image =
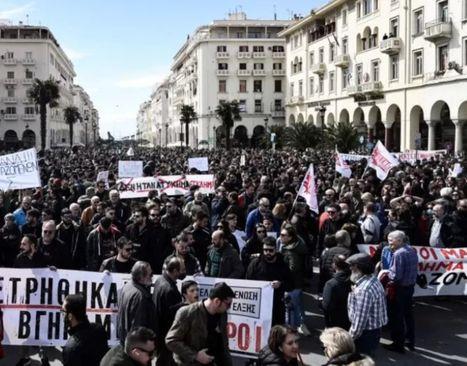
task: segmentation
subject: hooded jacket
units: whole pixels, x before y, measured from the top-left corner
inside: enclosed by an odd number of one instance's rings
[[[110,253],[105,253],[103,246],[103,228],[99,225],[96,229],[92,230],[88,236],[87,240],[86,251],[86,258],[87,270],[92,271],[99,271],[100,266],[104,260],[116,254],[116,243],[121,235],[120,231],[116,227],[112,225],[110,227],[110,232],[112,244],[112,249]]]

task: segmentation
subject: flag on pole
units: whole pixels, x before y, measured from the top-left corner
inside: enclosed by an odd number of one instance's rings
[[[342,157],[342,154],[338,153],[336,149],[336,152],[335,171],[339,173],[343,176],[347,178],[350,178],[352,171],[350,167],[347,163]]]
[[[392,155],[380,141],[378,141],[374,148],[372,153],[368,161],[368,167],[375,169],[378,178],[382,181],[384,181],[392,168],[399,165],[399,161]]]
[[[311,211],[317,213],[319,212],[318,207],[318,203],[316,191],[316,188],[313,163],[310,166],[305,176],[300,188],[298,192],[298,196],[300,196],[304,198]]]

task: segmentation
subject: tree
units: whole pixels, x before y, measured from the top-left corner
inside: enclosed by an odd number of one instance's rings
[[[27,91],[27,96],[33,100],[35,104],[39,107],[40,119],[41,150],[45,150],[46,145],[47,125],[47,105],[51,108],[57,107],[59,98],[60,98],[58,82],[51,77],[44,81],[36,78],[33,83],[33,84]]]
[[[193,120],[197,118],[196,112],[194,111],[194,107],[190,105],[187,105],[183,104],[181,108],[180,114],[181,116],[180,121],[185,124],[185,137],[186,145],[188,148],[189,144],[189,125],[192,121]]]
[[[224,127],[226,134],[226,147],[229,151],[230,147],[230,136],[231,130],[234,124],[234,121],[240,121],[241,119],[239,106],[238,102],[236,100],[228,102],[222,102],[217,106],[215,111],[218,117],[221,121],[223,127]]]
[[[323,133],[322,129],[311,124],[302,122],[296,122],[285,128],[284,133],[284,145],[301,151],[305,150],[307,148],[312,148],[323,142]]]
[[[73,106],[69,106],[65,108],[64,109],[64,116],[65,120],[69,127],[69,133],[70,147],[74,146],[73,145],[73,125],[78,121],[82,119],[77,107]]]
[[[337,147],[338,151],[343,153],[347,153],[354,150],[358,149],[360,145],[359,140],[359,135],[357,129],[350,122],[346,121],[347,122],[340,122],[329,127],[325,128],[326,141],[331,149]]]

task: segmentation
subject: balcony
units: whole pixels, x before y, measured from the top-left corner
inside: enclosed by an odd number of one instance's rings
[[[285,111],[282,107],[281,109],[279,109],[271,111],[271,117],[274,118],[284,118],[285,116]]]
[[[17,64],[17,60],[13,58],[6,58],[3,60],[3,64],[6,66],[13,66]]]
[[[230,57],[229,52],[217,52],[216,54],[216,58],[219,59],[225,59]]]
[[[368,82],[361,85],[361,91],[366,94],[369,94],[381,92],[383,88],[382,83],[379,81],[371,81],[373,82]]]
[[[3,80],[5,85],[15,85],[19,82],[18,81],[17,79],[13,79],[7,78]]]
[[[263,113],[263,107],[261,106],[255,106],[254,112],[257,113]]]
[[[18,115],[16,114],[4,114],[4,120],[7,121],[16,121],[18,119]]]
[[[401,38],[397,37],[392,37],[394,38],[388,38],[384,40],[381,41],[380,46],[380,50],[381,52],[386,54],[391,55],[399,54],[401,50],[402,45],[402,41]]]
[[[30,98],[23,98],[22,103],[25,104],[35,104],[33,100]]]
[[[228,76],[229,74],[229,70],[216,70],[217,77],[218,76]]]
[[[348,95],[351,96],[363,93],[360,85],[350,85],[352,86],[347,86],[346,90],[347,90]]]
[[[253,70],[253,75],[256,76],[266,76],[266,70],[258,69],[257,70]]]
[[[6,97],[2,99],[4,104],[16,104],[17,102],[17,98],[13,97]]]
[[[26,115],[22,115],[22,120],[25,121],[35,121],[36,119],[36,115],[32,114],[24,114]]]
[[[264,59],[266,57],[266,53],[264,52],[253,52],[253,58],[256,59]]]
[[[438,19],[433,21],[432,21],[425,24],[424,38],[429,41],[435,42],[452,38],[452,25],[451,20]]]
[[[285,76],[286,74],[286,70],[278,69],[274,70],[272,70],[272,75],[275,76]]]
[[[350,63],[350,55],[346,54],[344,54],[336,56],[335,65],[335,66],[343,68],[348,68]]]
[[[313,64],[311,67],[311,72],[317,74],[321,75],[325,73],[326,66],[325,63],[316,63],[318,64]]]
[[[275,59],[284,59],[286,56],[285,52],[272,52],[272,58]]]
[[[22,82],[23,85],[31,85],[33,84],[33,80],[35,79],[29,78],[25,79],[23,79]]]
[[[290,97],[288,101],[288,104],[296,104],[304,101],[304,97],[302,96],[293,96],[295,97]]]
[[[251,70],[240,69],[237,71],[237,75],[240,76],[250,76],[251,74]]]
[[[35,60],[31,58],[26,58],[22,60],[22,64],[26,66],[31,66],[35,65]]]
[[[238,52],[237,55],[238,58],[241,59],[251,58],[251,53],[249,52]]]

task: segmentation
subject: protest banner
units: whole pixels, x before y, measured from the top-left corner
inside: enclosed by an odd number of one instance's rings
[[[427,287],[425,288],[416,285],[414,296],[439,296],[452,295],[456,296],[463,295],[467,295],[467,248],[438,248],[414,246],[417,252],[419,261],[418,266],[418,273],[426,279]],[[377,245],[358,245],[359,251],[370,255],[374,255]]]
[[[343,161],[353,161],[351,162],[359,161],[365,159],[369,159],[370,156],[366,155],[362,155],[345,153],[339,153],[340,157]]]
[[[342,154],[336,152],[335,163],[335,171],[341,174],[343,177],[350,178],[352,174],[352,171],[350,167],[344,159],[342,159]]]
[[[85,295],[87,302],[87,312],[89,320],[103,325],[108,337],[110,346],[118,344],[117,326],[118,296],[125,283],[131,280],[131,274],[125,274],[64,270],[53,271],[47,268],[37,269],[15,269],[5,268],[0,276],[0,306],[3,312],[4,328],[3,345],[63,346],[67,338],[64,320],[60,313],[60,309],[65,297],[69,294],[81,292]],[[234,291],[236,296],[228,313],[228,333],[230,349],[234,353],[247,356],[257,354],[266,344],[271,325],[272,313],[273,290],[269,282],[196,277],[192,278],[200,284],[200,299],[205,299],[216,282],[226,282]],[[181,280],[177,285],[181,287]]]
[[[0,190],[33,188],[41,186],[39,167],[37,163],[37,155],[35,147],[19,152],[0,156]]]
[[[422,161],[423,160],[428,160],[439,155],[441,155],[447,153],[447,150],[407,150],[407,151],[399,153],[394,153],[394,154],[398,159],[399,161],[404,162],[411,164],[413,164],[418,160]]]
[[[99,171],[96,178],[96,182],[104,182],[107,190],[108,188],[109,190],[109,171]]]
[[[388,175],[391,169],[398,165],[399,165],[399,161],[392,155],[389,152],[383,144],[379,140],[375,146],[371,155],[369,158],[367,166],[374,169],[376,173],[379,180],[384,181]]]
[[[209,169],[208,157],[198,157],[196,158],[189,158],[188,161],[188,169],[190,170],[194,168],[195,169],[201,172],[207,172]]]
[[[313,164],[310,164],[309,168],[304,178],[300,188],[297,194],[297,197],[300,196],[304,198],[311,211],[318,213],[318,204],[315,181],[314,170]]]
[[[206,194],[210,194],[215,192],[215,180],[214,175],[188,175],[184,176],[180,175],[174,176],[158,176],[158,188],[159,194],[164,193],[168,195],[183,195],[190,191],[189,190],[190,186],[196,185],[200,187],[199,189],[202,193]]]
[[[126,178],[117,180],[117,189],[120,194],[120,198],[123,199],[142,198],[147,197],[150,191],[158,189],[158,179],[155,177],[138,177],[136,178]]]
[[[460,163],[455,163],[452,169],[449,170],[450,174],[449,173],[450,177],[456,178],[463,173],[463,168]]]
[[[142,177],[143,175],[143,162],[141,161],[129,161],[119,160],[118,163],[118,177],[121,178],[133,178]]]

